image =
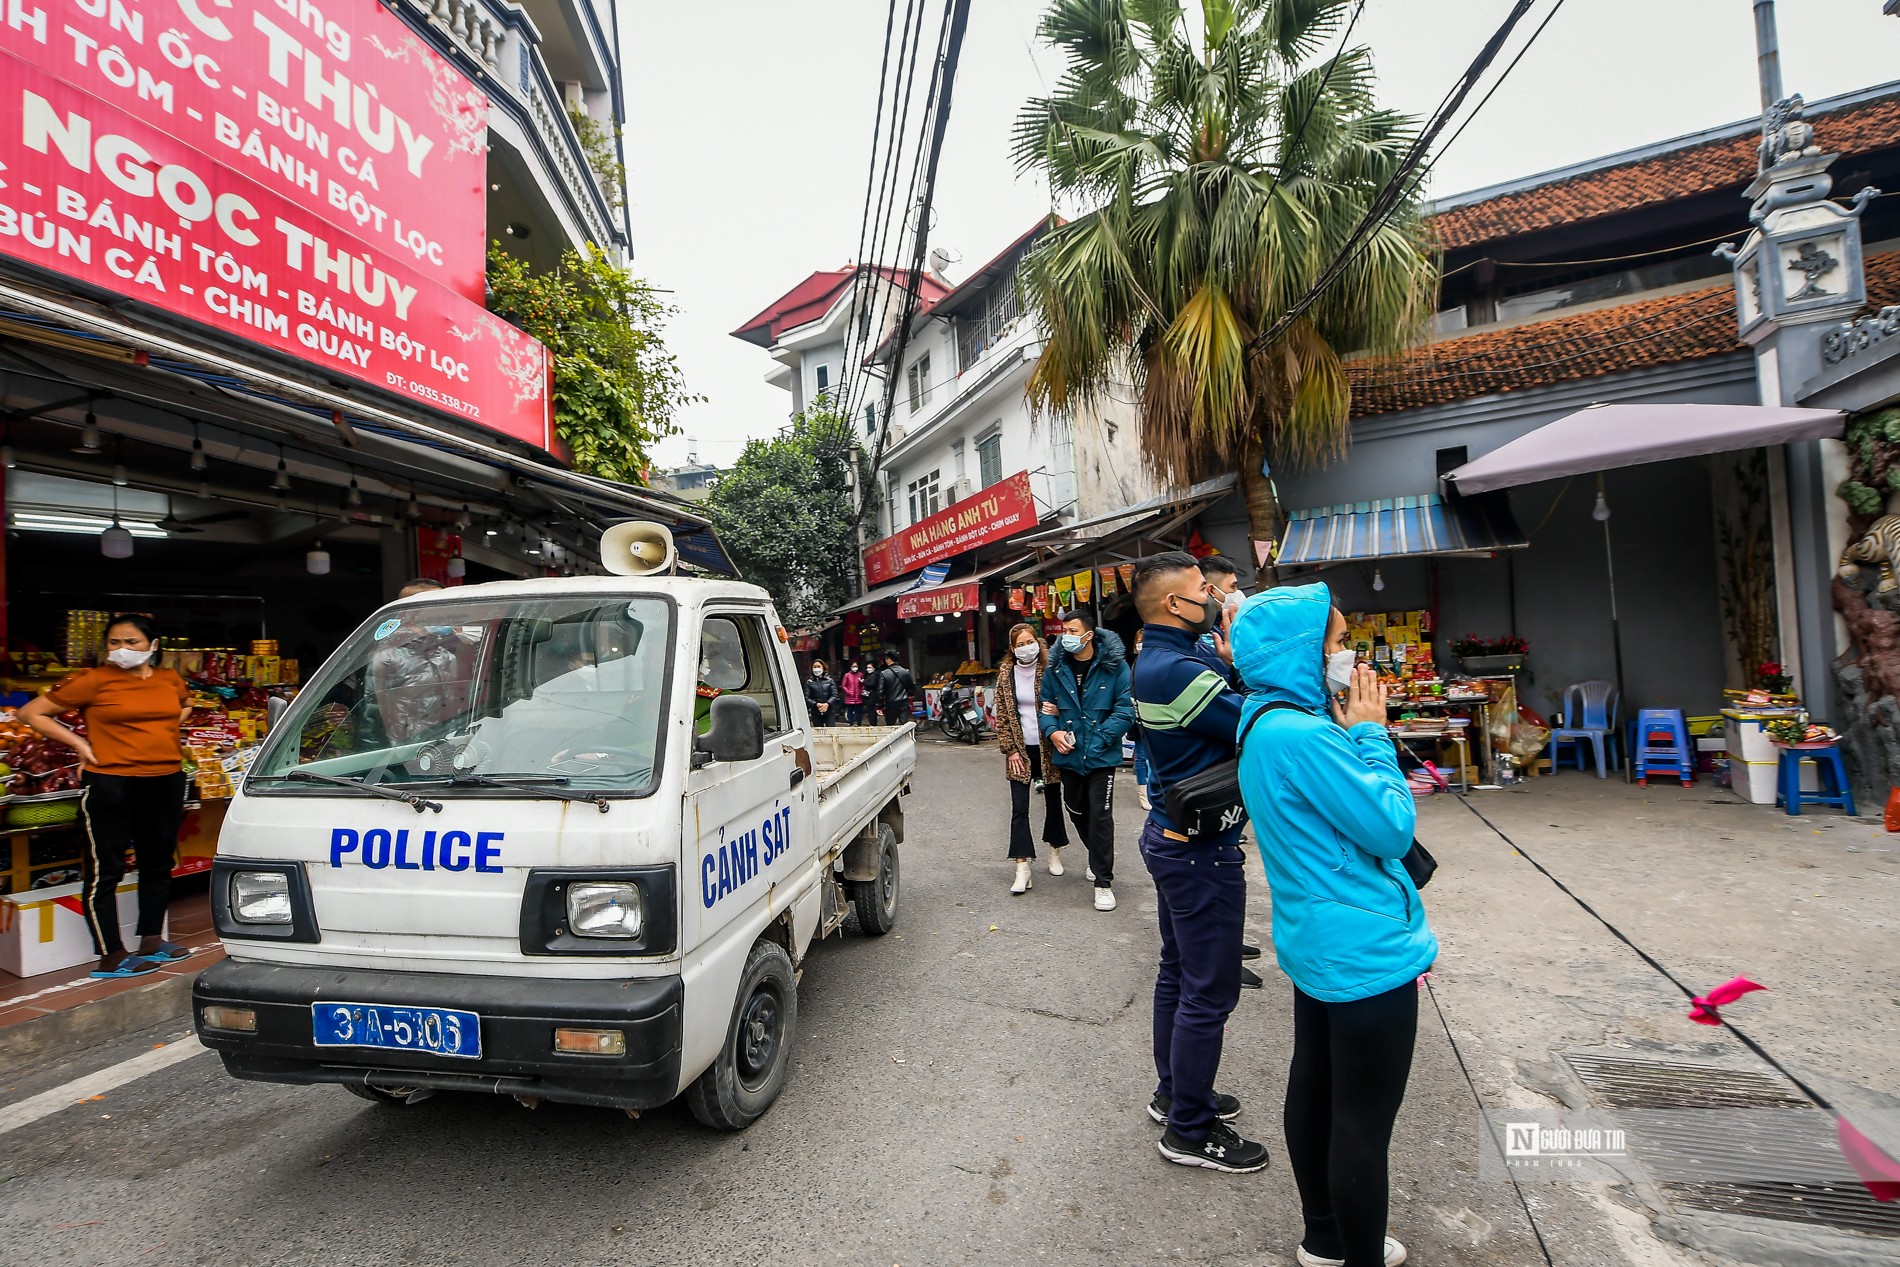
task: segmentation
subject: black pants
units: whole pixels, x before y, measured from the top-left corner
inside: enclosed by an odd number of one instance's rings
[[[1031,800],[1033,795],[1031,783],[1011,780],[1010,784],[1011,796],[1011,814],[1009,859],[1032,859],[1036,856],[1031,833]],[[1042,840],[1050,848],[1064,848],[1070,843],[1062,812],[1062,792],[1060,780],[1044,783],[1041,790],[1044,801]],[[1026,750],[1031,779],[1041,778],[1039,745],[1029,745]]]
[[[125,952],[118,917],[117,889],[124,876],[127,849],[135,852],[138,872],[138,936],[158,936],[163,930],[182,815],[185,775],[181,772],[166,775],[124,776],[87,772],[82,776],[82,809],[89,843],[82,864],[82,901],[96,951],[103,958]]]
[[[1310,1255],[1343,1259],[1347,1267],[1380,1267],[1387,1224],[1388,1190],[1387,1159],[1392,1128],[1404,1096],[1416,1035],[1419,990],[1413,981],[1387,992],[1350,1003],[1324,1003],[1295,988],[1293,1053],[1284,1109],[1284,1128],[1289,1160],[1300,1195],[1305,1223],[1304,1245]]]
[[[1113,879],[1114,853],[1114,833],[1112,817],[1112,793],[1116,768],[1111,767],[1082,772],[1060,769],[1062,797],[1088,854],[1095,887],[1110,887]]]
[[[903,725],[912,721],[913,717],[909,700],[906,699],[898,703],[889,703],[884,706],[884,716],[885,724],[889,726]]]

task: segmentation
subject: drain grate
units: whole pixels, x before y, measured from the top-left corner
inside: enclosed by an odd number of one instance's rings
[[[1759,1183],[1665,1183],[1660,1186],[1676,1206],[1700,1210],[1819,1225],[1888,1237],[1900,1236],[1900,1211],[1893,1203],[1878,1204],[1857,1181],[1837,1184]]]
[[[1900,1237],[1900,1203],[1878,1204],[1862,1187],[1838,1149],[1831,1117],[1781,1082],[1759,1073],[1707,1066],[1570,1053],[1564,1058],[1600,1104],[1613,1109],[1629,1133],[1629,1145],[1671,1203],[1680,1208],[1824,1226],[1887,1237]]]
[[[1810,1102],[1782,1084],[1759,1073],[1691,1064],[1634,1060],[1572,1052],[1564,1057],[1595,1098],[1606,1107],[1639,1109],[1744,1108],[1804,1107]]]

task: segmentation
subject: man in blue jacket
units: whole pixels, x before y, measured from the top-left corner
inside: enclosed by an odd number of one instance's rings
[[[1239,998],[1246,886],[1238,825],[1218,835],[1190,837],[1166,814],[1167,792],[1174,783],[1233,758],[1242,702],[1218,650],[1200,640],[1216,627],[1222,607],[1193,556],[1173,551],[1138,563],[1132,592],[1143,623],[1143,649],[1132,684],[1147,745],[1152,809],[1139,840],[1144,861],[1156,883],[1162,948],[1154,997],[1154,1053],[1159,1082],[1148,1113],[1168,1126],[1158,1148],[1172,1162],[1232,1173],[1260,1170],[1269,1161],[1266,1147],[1242,1137],[1226,1124],[1241,1111],[1237,1099],[1214,1091],[1226,1020]]]
[[[1122,740],[1133,724],[1135,712],[1123,642],[1111,631],[1097,629],[1093,615],[1083,608],[1065,612],[1064,631],[1051,655],[1044,679],[1044,713],[1051,716],[1046,732],[1054,751],[1052,762],[1061,778],[1063,798],[1089,855],[1089,873],[1095,885],[1094,902],[1097,911],[1115,910],[1112,799],[1114,776],[1121,763]]]

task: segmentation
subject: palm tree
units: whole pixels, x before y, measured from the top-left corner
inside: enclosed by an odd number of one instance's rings
[[[1318,56],[1338,35],[1354,0],[1199,0],[1204,30],[1192,33],[1181,0],[1055,0],[1040,24],[1040,37],[1066,54],[1066,68],[1051,97],[1030,99],[1015,124],[1013,151],[1018,170],[1046,174],[1056,201],[1091,208],[1042,235],[1023,270],[1025,296],[1038,310],[1047,340],[1026,389],[1033,405],[1048,412],[1091,403],[1131,376],[1138,391],[1141,443],[1163,477],[1183,485],[1238,466],[1256,541],[1276,539],[1280,516],[1262,462],[1318,464],[1344,452],[1351,395],[1341,355],[1392,355],[1423,335],[1437,295],[1437,255],[1419,211],[1416,178],[1400,178],[1401,161],[1416,134],[1415,121],[1375,105],[1370,54],[1363,46]],[[1395,213],[1372,233],[1317,303],[1266,346],[1253,346],[1316,282],[1390,181],[1409,180]]]

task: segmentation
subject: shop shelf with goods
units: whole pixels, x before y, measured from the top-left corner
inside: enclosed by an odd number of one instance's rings
[[[1721,711],[1725,729],[1726,774],[1732,789],[1749,803],[1770,806],[1775,805],[1779,788],[1779,754],[1769,727],[1782,721],[1807,725],[1806,711],[1796,695],[1758,690],[1725,692],[1729,703]],[[1802,791],[1819,790],[1818,777],[1811,763],[1802,767]]]

